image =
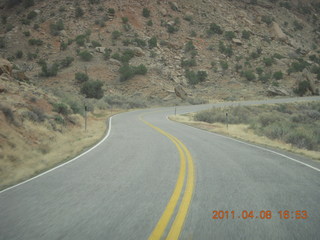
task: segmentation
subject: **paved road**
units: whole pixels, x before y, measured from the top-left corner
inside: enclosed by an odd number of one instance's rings
[[[219,239],[320,239],[320,163],[300,156],[261,148],[218,135],[210,133],[167,120],[166,116],[173,113],[173,107],[124,113],[113,117],[111,130],[108,137],[98,146],[76,160],[25,183],[7,190],[0,192],[0,240],[19,239],[27,240],[48,239],[112,239],[178,239]],[[178,107],[178,113],[201,110],[213,105]],[[214,210],[224,211],[224,219],[212,219]],[[289,219],[280,219],[279,211],[289,211],[290,215]],[[303,211],[307,211],[308,219],[292,219],[298,216],[305,217]],[[293,99],[275,100],[275,102],[291,102]],[[244,102],[240,104],[255,104],[258,102]],[[273,216],[265,215],[269,209]],[[219,103],[225,105],[239,103]],[[271,219],[257,218],[266,216]],[[227,220],[225,211],[229,211]],[[250,211],[254,211],[252,219]]]

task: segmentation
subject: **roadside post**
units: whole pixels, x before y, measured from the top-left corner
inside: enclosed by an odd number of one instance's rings
[[[226,126],[228,130],[228,112],[226,112]]]
[[[86,103],[84,107],[85,109],[85,114],[84,112],[85,116],[85,131],[87,131],[87,106]]]
[[[175,116],[176,114],[176,105],[175,107]]]

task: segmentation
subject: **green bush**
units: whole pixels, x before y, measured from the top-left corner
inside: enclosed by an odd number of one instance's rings
[[[39,46],[43,45],[43,41],[39,39],[29,39],[29,41],[28,41],[30,45],[35,46],[33,45]]]
[[[91,61],[93,57],[93,55],[89,52],[86,50],[82,51],[79,53],[80,58],[84,61]]]
[[[277,59],[281,59],[286,58],[284,56],[278,53],[275,53],[275,55],[274,53],[272,57]]]
[[[108,10],[108,14],[113,15],[115,14],[115,9],[113,8],[109,8]]]
[[[80,83],[81,83],[85,82],[89,80],[89,77],[86,73],[78,72],[76,73],[75,74],[75,79]]]
[[[53,36],[57,36],[59,35],[61,30],[64,30],[64,24],[62,20],[61,19],[59,20],[55,23],[50,24],[50,32]]]
[[[125,24],[127,24],[129,20],[128,17],[122,17],[121,20],[122,18],[122,23]]]
[[[264,73],[266,74],[262,74],[259,76],[259,80],[264,83],[268,82],[271,78],[272,74],[273,73]]]
[[[120,74],[120,80],[121,82],[126,81],[132,78],[136,75],[145,75],[147,72],[147,68],[142,64],[138,66],[131,66],[128,64],[123,64],[125,65],[121,66],[119,70]]]
[[[257,67],[256,69],[256,73],[260,76],[263,72],[263,69],[261,67]]]
[[[29,37],[31,35],[30,31],[26,31],[22,33],[27,37]]]
[[[61,68],[65,68],[69,67],[74,60],[74,58],[69,56],[67,56],[67,57],[61,60],[60,65]]]
[[[6,42],[4,37],[0,37],[0,48],[5,48],[6,46]]]
[[[120,31],[115,30],[115,31],[112,32],[112,39],[115,40],[119,39],[122,34]]]
[[[146,18],[150,17],[150,10],[147,8],[143,8],[142,12],[142,16]]]
[[[87,39],[87,36],[83,34],[82,35],[78,35],[75,40],[77,44],[77,45],[82,46],[84,46]]]
[[[102,88],[103,84],[101,81],[97,80],[98,81],[88,81],[84,82],[81,88],[81,93],[83,94],[88,98],[94,98],[99,99],[103,97],[104,93]]]
[[[225,38],[230,41],[237,36],[235,34],[233,31],[226,31],[224,35]]]
[[[41,71],[40,76],[46,77],[50,77],[58,75],[57,74],[59,69],[59,65],[56,63],[54,63],[51,65],[49,67],[45,61],[40,61],[39,63],[41,67],[42,73]]]
[[[221,35],[223,32],[223,31],[220,26],[215,23],[211,23],[213,24],[210,24],[210,27],[208,31],[207,32],[208,35],[210,36],[216,34],[217,34]]]
[[[153,21],[152,20],[148,20],[147,23],[148,26],[153,26]]]
[[[252,81],[256,79],[256,77],[253,71],[251,70],[248,70],[244,71],[240,74],[248,80],[248,81]]]
[[[100,42],[94,40],[94,41],[91,42],[91,43],[94,48],[97,47],[101,47],[102,46]]]
[[[278,71],[273,74],[273,78],[277,80],[283,79],[283,75],[282,71]]]
[[[110,49],[105,49],[104,54],[104,59],[108,60],[109,59],[110,59],[111,54],[112,50]]]
[[[220,65],[223,70],[227,70],[229,67],[228,62],[226,61],[220,61]]]
[[[310,64],[302,59],[298,59],[298,61],[293,62],[289,68],[288,71],[289,74],[295,72],[302,72],[306,67],[310,66]]]
[[[274,19],[270,16],[264,15],[265,16],[262,16],[261,20],[263,21],[261,22],[267,23],[265,24],[270,25],[273,21]]]
[[[167,32],[170,33],[174,33],[178,32],[179,28],[175,26],[169,25],[167,27]]]
[[[184,67],[189,67],[196,66],[196,60],[193,58],[189,60],[188,59],[184,60],[183,58],[181,61],[181,66]]]
[[[76,6],[75,13],[75,17],[78,18],[82,17],[84,14],[84,12],[82,8],[78,6],[77,8]]]
[[[194,46],[192,41],[188,41],[185,46],[185,52],[189,52],[193,50],[195,50],[195,46]]]
[[[263,61],[266,66],[272,66],[273,62],[274,64],[274,59],[270,57],[265,57],[267,58],[263,58]]]
[[[309,81],[305,80],[304,81],[300,81],[297,88],[294,89],[294,92],[300,96],[302,96],[307,92],[310,87],[310,85]]]
[[[15,58],[21,59],[23,56],[23,51],[19,50],[18,50],[15,55],[17,57]]]
[[[37,13],[34,11],[32,11],[28,13],[27,18],[27,19],[31,20],[37,17]]]
[[[303,28],[303,24],[300,23],[296,20],[294,20],[293,24],[295,32],[296,31],[304,29]]]
[[[285,1],[284,2],[280,2],[279,4],[280,6],[288,9],[289,10],[293,9],[292,8],[291,4],[289,3],[291,2]]]
[[[233,54],[233,50],[231,46],[232,45],[227,46],[226,47],[222,41],[220,41],[219,44],[219,51],[224,54],[228,56],[229,57],[231,57]]]
[[[137,38],[136,38],[132,40],[133,43],[137,43],[135,44],[139,47],[145,47],[147,45],[145,41],[141,39]]]
[[[151,49],[155,47],[157,47],[157,39],[155,36],[150,39],[148,41],[149,48]]]
[[[248,39],[246,40],[250,39],[251,33],[250,31],[244,30],[242,32],[242,38],[244,39]]]
[[[6,27],[6,32],[10,32],[14,27],[12,24],[8,24]]]
[[[24,19],[24,18],[20,20],[23,25],[30,25],[31,21],[28,19]]]
[[[205,80],[207,77],[207,72],[203,71],[198,71],[197,73],[191,70],[189,70],[187,69],[185,73],[185,77],[187,78],[189,84],[194,85],[199,83],[205,81]]]
[[[296,128],[298,129],[292,129],[285,137],[285,141],[288,143],[290,143],[295,146],[299,148],[302,148],[310,150],[314,150],[317,144],[317,142],[315,138],[313,137],[312,132],[309,132],[301,128]]]
[[[24,3],[24,7],[27,8],[34,6],[34,0],[25,0]]]
[[[69,110],[68,106],[66,104],[62,103],[53,103],[53,111],[63,115],[68,115],[70,113]]]

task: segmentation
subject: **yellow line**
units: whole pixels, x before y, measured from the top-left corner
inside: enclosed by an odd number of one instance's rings
[[[179,210],[173,223],[170,231],[166,239],[167,240],[169,240],[178,239],[182,229],[191,201],[193,193],[194,187],[194,167],[192,157],[189,151],[183,143],[182,143],[177,139],[185,152],[187,156],[188,166],[188,176],[185,190],[183,198],[179,208]]]
[[[185,190],[178,212],[166,239],[169,240],[173,240],[178,239],[180,234],[188,211],[192,197],[194,186],[194,169],[192,157],[190,153],[184,144],[180,140],[159,128],[142,119],[143,122],[154,129],[170,139],[174,143],[177,148],[179,152],[180,158],[180,167],[179,174],[174,191],[162,215],[153,231],[149,237],[149,240],[159,240],[162,236],[173,214],[182,191],[184,181],[186,172],[186,159],[187,157],[188,171],[188,176]]]
[[[185,177],[186,173],[186,159],[182,149],[171,135],[149,123],[143,120],[142,119],[143,122],[154,129],[167,137],[174,143],[177,148],[179,152],[180,158],[180,168],[178,178],[176,183],[175,188],[167,205],[163,213],[156,226],[150,235],[148,239],[151,240],[157,240],[161,239],[162,236],[173,214],[178,201],[181,194]]]

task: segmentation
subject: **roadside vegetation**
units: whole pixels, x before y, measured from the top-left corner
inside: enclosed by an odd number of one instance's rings
[[[255,106],[241,106],[225,108],[215,108],[208,110],[202,111],[194,115],[194,120],[210,123],[221,123],[226,124],[226,114],[228,111],[228,120],[229,124],[244,124],[257,135],[266,137],[272,140],[277,140],[291,145],[298,148],[316,151],[320,151],[320,104],[317,102],[309,102],[311,103],[295,104],[283,104]]]

